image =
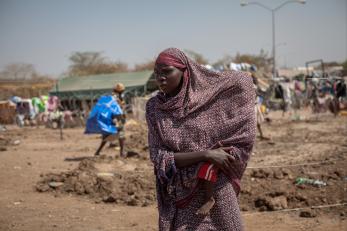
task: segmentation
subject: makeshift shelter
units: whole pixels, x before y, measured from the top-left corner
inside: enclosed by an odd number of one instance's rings
[[[16,114],[16,105],[14,104],[9,101],[0,101],[0,123],[3,124],[9,124],[14,123]]]
[[[96,75],[84,76],[71,76],[60,79],[54,87],[50,90],[50,95],[58,96],[63,105],[70,109],[82,109],[86,101],[89,107],[101,96],[106,94],[110,94],[114,85],[119,82],[125,85],[125,100],[129,103],[130,99],[135,96],[142,96],[152,91],[156,90],[155,80],[152,74],[152,71],[143,71],[139,72],[134,72],[120,73]]]

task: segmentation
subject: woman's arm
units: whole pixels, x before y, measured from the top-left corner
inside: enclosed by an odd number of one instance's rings
[[[180,168],[187,167],[191,165],[196,164],[200,162],[210,162],[215,165],[220,169],[227,174],[229,174],[232,169],[232,164],[235,160],[233,156],[226,152],[221,148],[217,148],[219,149],[208,150],[195,152],[181,153],[174,153],[174,158],[176,167]]]
[[[207,151],[196,151],[198,152],[194,152],[182,153],[183,152],[178,153],[174,153],[174,158],[176,167],[180,168],[187,167],[191,165],[196,164],[200,162],[207,162],[208,160],[207,155]]]

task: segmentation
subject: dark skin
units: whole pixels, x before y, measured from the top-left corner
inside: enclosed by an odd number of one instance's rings
[[[103,148],[107,142],[103,139],[102,139],[100,144],[97,150],[94,155],[96,156],[100,155],[100,152]]]
[[[235,160],[233,156],[229,154],[221,148],[211,150],[207,150],[195,152],[182,152],[174,153],[174,156],[176,167],[181,168],[187,167],[201,162],[209,162],[213,164],[226,174],[230,174],[233,168],[232,164]],[[155,75],[157,83],[161,91],[168,95],[172,97],[177,95],[180,91],[183,83],[183,71],[173,66],[161,65],[157,65],[155,71]]]
[[[178,94],[182,86],[183,80],[183,72],[177,68],[173,66],[161,65],[160,64],[156,66],[155,71],[155,75],[158,87],[159,87],[161,91],[168,95],[172,97]]]

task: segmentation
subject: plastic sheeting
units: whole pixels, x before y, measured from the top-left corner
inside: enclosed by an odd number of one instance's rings
[[[113,122],[113,119],[115,116],[123,114],[123,112],[116,100],[113,96],[102,96],[93,108],[91,112],[87,121],[86,126],[85,134],[105,134],[103,135],[115,134],[118,132],[117,128]]]
[[[42,99],[37,97],[33,97],[32,100],[32,104],[34,108],[36,114],[43,112],[45,112],[46,107],[45,103]]]

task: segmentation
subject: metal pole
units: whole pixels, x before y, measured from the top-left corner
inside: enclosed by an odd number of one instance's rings
[[[272,47],[273,55],[272,53],[273,63],[273,78],[277,77],[276,72],[276,47],[275,43],[276,45],[275,36],[275,10],[271,10],[272,14]]]
[[[276,58],[275,31],[275,12],[287,4],[292,3],[297,3],[304,4],[307,2],[304,0],[288,0],[277,7],[275,8],[271,8],[261,3],[257,2],[249,2],[243,1],[239,4],[243,7],[249,5],[257,5],[269,11],[271,11],[272,15],[272,53],[273,67],[272,71],[273,75],[273,77],[277,77],[276,72]]]

